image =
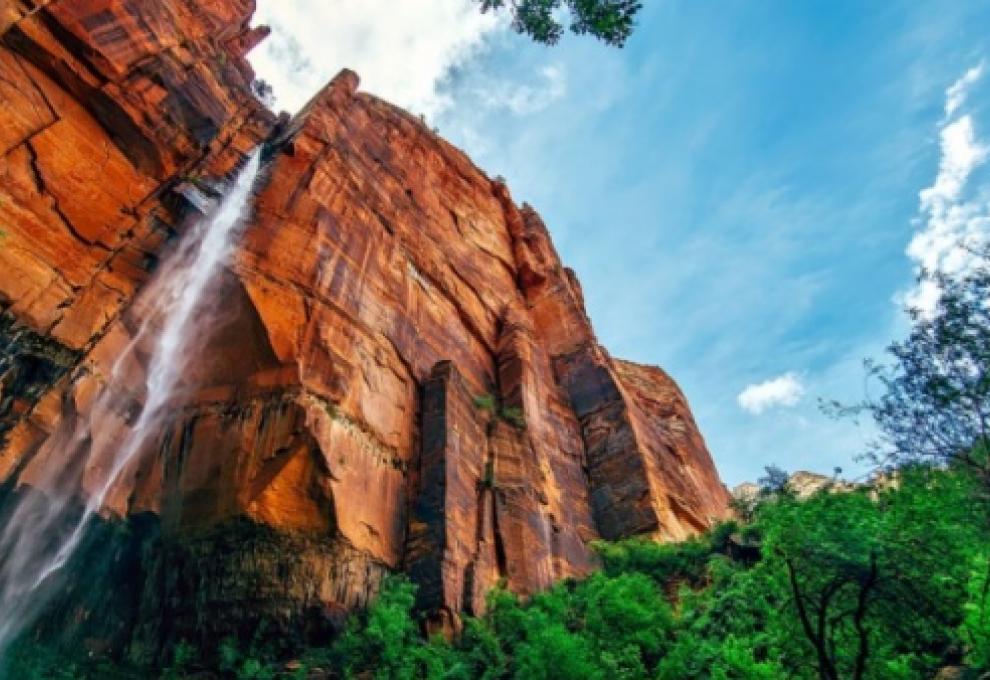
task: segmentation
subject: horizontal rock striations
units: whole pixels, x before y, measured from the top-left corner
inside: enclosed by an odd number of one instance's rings
[[[540,218],[412,115],[360,91],[355,74],[343,71],[292,120],[277,120],[251,95],[252,73],[243,56],[265,33],[249,26],[253,1],[59,0],[36,10],[13,2],[0,18],[0,349],[0,482],[8,495],[30,486],[45,466],[66,465],[52,439],[75,418],[98,418],[105,437],[127,429],[127,414],[91,414],[92,397],[150,304],[134,297],[163,253],[194,218],[197,199],[263,141],[268,162],[251,219],[216,292],[225,313],[201,355],[191,358],[171,420],[106,502],[105,518],[152,517],[129,630],[112,633],[137,656],[155,655],[172,641],[249,633],[259,622],[303,637],[331,633],[346,611],[366,602],[386,572],[404,570],[420,585],[420,604],[437,630],[456,629],[461,613],[481,613],[486,592],[501,581],[522,594],[595,568],[589,541],[639,535],[672,541],[696,534],[727,514],[727,496],[682,393],[662,370],[613,359],[596,341],[574,273],[563,267]]]

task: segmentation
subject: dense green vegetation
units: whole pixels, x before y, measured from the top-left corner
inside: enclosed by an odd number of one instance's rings
[[[463,637],[453,645],[441,640],[424,641],[412,611],[413,587],[403,580],[391,580],[377,604],[326,652],[309,658],[315,666],[341,669],[346,676],[369,670],[376,678],[663,678],[930,678],[940,666],[963,661],[986,670],[990,621],[986,598],[986,566],[990,551],[983,508],[974,500],[972,475],[918,468],[904,471],[896,488],[820,494],[803,502],[786,495],[767,498],[746,528],[729,523],[699,539],[674,546],[633,540],[599,546],[604,569],[584,581],[567,581],[525,603],[503,590],[490,594],[488,613],[481,619],[467,621]]]
[[[964,665],[975,673],[990,672],[990,341],[990,270],[985,268],[958,281],[942,281],[943,296],[933,315],[917,315],[909,338],[891,347],[892,366],[870,368],[885,388],[880,398],[851,409],[871,414],[883,435],[873,451],[879,473],[872,483],[850,489],[826,488],[807,498],[797,498],[779,468],[769,468],[755,502],[739,506],[740,521],[723,524],[695,540],[667,546],[640,539],[598,544],[603,569],[583,580],[563,582],[525,602],[501,588],[490,594],[485,616],[467,620],[457,640],[425,639],[415,606],[414,586],[399,576],[387,581],[371,609],[352,618],[343,634],[286,665],[258,648],[225,639],[208,657],[186,644],[177,645],[165,669],[127,669],[94,659],[68,659],[43,646],[23,643],[12,653],[5,677],[27,680],[42,678],[221,677],[225,678],[348,677],[395,679],[435,678],[640,680],[786,678],[836,680],[931,678],[943,667]]]
[[[840,493],[824,491],[804,501],[769,485],[748,524],[728,523],[693,541],[668,546],[638,539],[598,545],[604,569],[582,581],[566,581],[526,602],[503,590],[491,592],[486,616],[466,621],[463,635],[455,642],[424,639],[413,607],[415,587],[401,577],[391,578],[370,610],[352,620],[344,634],[325,648],[309,650],[291,670],[264,658],[258,651],[242,652],[233,640],[224,640],[215,659],[201,660],[195,649],[180,644],[162,678],[183,678],[206,665],[226,678],[306,677],[310,669],[334,670],[340,677],[409,678],[641,679],[720,678],[927,678],[944,665],[966,663],[975,669],[990,670],[990,611],[987,595],[989,546],[986,511],[978,492],[980,481],[967,470],[914,467],[902,470],[896,484]],[[73,664],[32,646],[17,653],[14,678],[148,677],[148,671],[128,673],[93,661]]]

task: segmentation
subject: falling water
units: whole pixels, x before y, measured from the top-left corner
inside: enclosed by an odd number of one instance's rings
[[[95,514],[99,512],[118,481],[133,468],[139,453],[161,429],[189,359],[199,352],[212,325],[208,297],[219,272],[231,252],[235,232],[246,216],[252,190],[260,165],[260,152],[254,151],[223,198],[185,234],[175,251],[165,258],[136,303],[147,308],[134,335],[115,361],[86,419],[81,416],[69,432],[53,432],[38,453],[71,463],[46,466],[45,477],[37,485],[43,492],[22,493],[0,531],[0,657],[38,611],[56,576],[80,545]],[[125,414],[131,424],[120,438],[103,435],[92,426],[100,425],[101,415]],[[130,384],[128,369],[143,358],[144,386]],[[71,503],[79,488],[84,473],[89,495],[82,509]]]

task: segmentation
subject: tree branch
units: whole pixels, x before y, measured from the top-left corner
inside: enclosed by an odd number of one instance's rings
[[[855,662],[852,680],[863,680],[869,653],[869,635],[864,623],[870,593],[877,581],[878,577],[877,557],[875,551],[870,552],[870,569],[866,578],[861,585],[858,597],[856,610],[853,621],[859,641],[859,646]]]

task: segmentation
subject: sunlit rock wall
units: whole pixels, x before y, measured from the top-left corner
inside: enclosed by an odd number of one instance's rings
[[[145,311],[129,302],[193,214],[184,195],[233,169],[249,149],[266,140],[266,167],[240,247],[215,292],[223,312],[202,355],[192,360],[169,423],[107,501],[106,518],[154,517],[161,530],[144,550],[132,637],[117,640],[152,656],[171,641],[246,632],[260,621],[284,634],[332,633],[346,611],[367,602],[386,572],[404,569],[420,586],[420,604],[437,630],[455,630],[462,612],[482,612],[485,593],[500,580],[524,594],[595,568],[591,540],[642,535],[670,541],[693,535],[727,514],[727,496],[682,393],[662,370],[613,359],[596,341],[574,273],[563,267],[539,216],[411,115],[361,91],[355,74],[344,71],[291,121],[278,121],[250,95],[251,72],[242,55],[265,34],[249,27],[252,1],[60,0],[23,19],[27,6],[8,5],[0,18],[0,297],[0,480],[7,489],[30,486],[45,466],[66,465],[50,438],[74,418],[89,417],[94,393]],[[105,437],[127,430],[127,414],[98,414]],[[127,367],[138,382],[143,366]]]

